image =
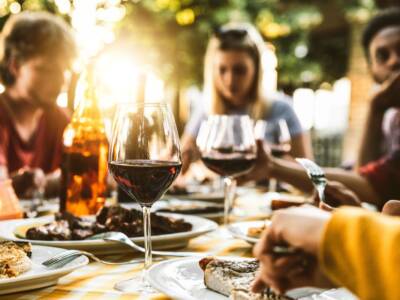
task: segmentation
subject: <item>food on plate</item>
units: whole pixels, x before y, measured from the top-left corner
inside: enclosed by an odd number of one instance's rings
[[[170,187],[166,193],[170,195],[188,195],[189,193],[189,192],[186,187],[182,186],[175,185],[171,187]]]
[[[69,240],[82,240],[96,234],[111,231],[117,231],[122,232],[131,237],[143,236],[143,215],[139,210],[133,209],[127,209],[118,205],[103,207],[97,214],[95,218],[85,217],[77,217],[67,212],[55,215],[55,221],[44,225],[29,228],[25,234],[27,239],[38,240],[58,241]],[[151,217],[151,230],[154,235],[166,234],[173,233],[190,231],[193,225],[183,220],[161,215],[152,212]]]
[[[252,227],[248,228],[247,236],[255,238],[260,238],[262,233],[266,227],[266,223],[265,222],[262,226],[256,227]]]
[[[300,206],[306,204],[312,204],[310,201],[303,197],[298,197],[290,196],[292,197],[287,196],[288,197],[284,196],[281,197],[276,199],[272,199],[271,202],[271,209],[274,210],[282,209],[287,208],[293,206]]]
[[[256,293],[250,292],[250,288],[253,281],[259,268],[259,262],[254,259],[220,259],[212,257],[207,257],[200,260],[199,264],[204,273],[204,282],[207,288],[229,297],[233,300],[287,300],[291,298],[285,296],[277,295],[267,288],[263,293]]]
[[[30,270],[32,266],[32,263],[30,259],[32,253],[30,244],[25,242],[0,241],[0,279],[3,279],[15,277]]]
[[[157,209],[157,212],[166,212],[186,214],[199,214],[216,213],[223,212],[224,208],[224,206],[220,204],[211,203],[203,202],[195,202],[197,203],[180,201],[179,203],[170,203],[164,207]]]

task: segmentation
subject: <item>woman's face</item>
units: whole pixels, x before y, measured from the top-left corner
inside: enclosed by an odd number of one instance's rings
[[[250,55],[244,51],[236,50],[217,50],[214,62],[214,79],[217,92],[227,101],[232,105],[236,107],[242,107],[247,105],[249,100],[249,94],[254,83],[256,70],[254,62]]]
[[[64,82],[64,77],[67,67],[66,63],[60,60],[45,58],[47,57],[34,57],[17,65],[14,70],[15,81],[14,86],[18,91],[19,96],[37,106],[44,107],[54,105],[57,97],[60,92]]]

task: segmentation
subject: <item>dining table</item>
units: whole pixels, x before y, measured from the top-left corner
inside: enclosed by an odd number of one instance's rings
[[[78,299],[87,300],[94,299],[98,300],[103,299],[170,299],[168,296],[155,290],[153,294],[147,294],[145,298],[138,294],[128,293],[123,293],[114,289],[115,284],[122,281],[139,275],[143,268],[143,263],[120,265],[106,265],[93,261],[88,264],[61,278],[56,285],[49,287],[1,296],[0,300],[7,299],[23,300],[46,299]],[[219,256],[252,257],[252,245],[241,239],[234,238],[224,225],[220,225],[217,230],[208,233],[192,239],[184,249],[179,249],[179,251],[190,251],[204,253]],[[250,220],[262,220],[268,218],[271,212],[268,202],[269,200],[268,195],[265,191],[254,188],[246,188],[244,189],[239,189],[235,201],[235,207],[233,211],[232,222]],[[109,255],[101,257],[110,260],[121,261],[139,257],[143,254],[128,251],[123,253]],[[164,257],[163,260],[169,259],[169,257]],[[160,262],[156,261],[153,264]]]

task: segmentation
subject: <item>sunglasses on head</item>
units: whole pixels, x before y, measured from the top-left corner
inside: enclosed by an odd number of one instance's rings
[[[247,30],[243,29],[231,29],[217,28],[214,32],[215,36],[220,39],[221,39],[229,38],[240,39],[244,38],[247,34]]]

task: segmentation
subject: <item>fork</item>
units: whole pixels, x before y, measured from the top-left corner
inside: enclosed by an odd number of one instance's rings
[[[324,192],[327,182],[327,178],[326,180],[325,174],[321,167],[319,166],[314,162],[308,159],[304,158],[296,158],[296,160],[306,171],[308,176],[311,180],[316,189],[317,190],[320,201],[326,203],[325,200],[325,196]]]
[[[129,264],[140,263],[144,261],[144,259],[143,258],[135,259],[129,261],[123,262],[112,262],[103,260],[99,258],[93,254],[85,251],[77,250],[67,250],[62,252],[43,262],[42,263],[44,266],[55,269],[55,268],[59,268],[64,266],[75,259],[76,258],[82,255],[85,255],[98,262],[109,265],[118,265]]]
[[[128,246],[137,251],[144,253],[145,249],[135,243],[127,236],[121,232],[107,232],[103,233],[97,234],[86,239],[102,239],[102,240],[115,242],[127,245]],[[152,254],[156,255],[165,256],[188,257],[203,257],[209,255],[209,253],[189,252],[164,251],[160,251],[152,250]]]

